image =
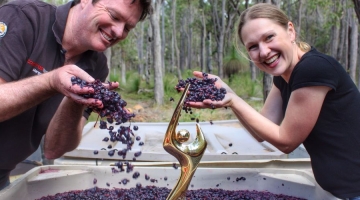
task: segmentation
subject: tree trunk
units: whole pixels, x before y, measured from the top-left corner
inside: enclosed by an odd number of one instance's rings
[[[357,17],[358,19],[358,23],[360,23],[360,0],[353,0],[354,5],[354,9]]]
[[[217,50],[216,54],[218,71],[218,75],[221,79],[223,76],[223,58],[224,42],[225,28],[226,24],[225,15],[227,14],[225,9],[226,1],[227,0],[222,0],[221,3],[221,9],[219,13],[218,6],[218,1],[216,0],[212,0],[214,1],[210,1],[212,5],[212,17],[214,25],[215,39],[217,43]]]
[[[153,4],[153,12],[150,16],[151,25],[153,30],[153,45],[152,45],[154,73],[154,94],[155,102],[158,106],[163,104],[164,93],[163,78],[161,54],[161,44],[160,19],[159,21],[160,15],[160,11],[162,4],[162,0],[156,0]]]
[[[302,2],[304,1],[300,0],[299,3],[298,13],[298,17],[297,21],[298,23],[296,28],[296,32],[299,36],[301,32],[301,25],[302,13],[302,9],[303,3]]]
[[[112,67],[111,64],[111,58],[112,56],[111,51],[111,47],[110,47],[106,49],[104,53],[107,59],[107,65],[109,69],[109,72],[107,77],[107,81],[111,80],[110,79],[110,75]]]
[[[358,70],[358,78],[357,85],[359,92],[360,90],[360,70]],[[357,63],[360,63],[360,53],[358,50],[357,57]],[[356,46],[359,46],[360,44],[360,34],[358,37],[358,45]]]
[[[165,34],[165,14],[164,1],[162,2],[161,11],[161,52],[162,68],[163,76],[164,76],[166,71],[165,66],[165,39],[166,41]]]
[[[345,62],[344,61],[344,54],[345,54],[344,50],[347,48],[345,44],[346,36],[347,23],[346,19],[347,17],[346,10],[348,9],[344,9],[343,16],[342,14],[341,20],[341,24],[340,35],[339,44],[342,44],[338,46],[337,53],[337,57],[336,57],[339,62],[346,68],[347,67]],[[340,0],[342,1],[343,4],[344,2],[344,0]]]
[[[139,76],[143,76],[144,74],[144,55],[143,51],[144,45],[144,23],[140,23],[140,32],[141,33],[137,34],[137,43],[138,59],[139,61],[138,66],[138,70]]]
[[[207,42],[206,60],[206,64],[208,72],[209,73],[211,74],[213,70],[212,63],[212,51],[211,34],[209,31],[207,34],[206,40],[207,40],[206,44]]]
[[[355,15],[354,10],[352,9],[348,11],[350,11],[350,22],[351,28],[350,33],[350,37],[349,64],[349,74],[352,80],[356,83],[356,71],[357,61],[357,57],[358,45],[357,47],[358,41],[358,24],[357,20],[354,15]]]
[[[193,17],[192,6],[191,1],[188,1],[188,6],[189,4],[188,11],[188,16],[187,20],[188,20],[187,38],[188,43],[187,46],[187,63],[188,69],[192,69],[192,53],[193,55],[192,48],[192,39],[193,41],[192,35],[192,31],[193,31],[192,27],[193,21]]]
[[[149,85],[150,85],[150,66],[152,62],[152,53],[151,49],[153,41],[153,34],[151,24],[148,28],[148,37],[146,58],[145,72],[145,76],[146,84]]]
[[[121,81],[123,85],[126,85],[126,65],[124,57],[124,53],[123,50],[120,50],[120,57],[121,61],[120,59],[121,76]]]
[[[0,0],[0,5],[6,4],[7,3],[12,1],[14,0]]]
[[[187,37],[186,33],[185,26],[188,26],[184,23],[186,23],[186,20],[184,16],[181,20],[182,20],[181,26],[180,29],[180,66],[181,72],[183,72],[185,71],[186,61],[187,61],[186,56],[186,52],[187,48],[186,47],[187,41]]]
[[[201,25],[202,23],[201,32],[201,41],[200,58],[200,63],[201,71],[204,72],[205,72],[206,68],[205,67],[206,60],[205,62],[206,56],[206,25],[205,20],[204,11],[202,11],[201,16]]]
[[[173,64],[177,71],[177,75],[179,80],[182,79],[182,76],[180,68],[180,55],[177,40],[176,19],[176,0],[172,0],[172,4],[171,17],[173,26],[172,27],[172,37],[175,53],[176,54],[175,61]]]
[[[345,15],[344,28],[345,29],[344,32],[345,35],[344,40],[344,51],[341,60],[346,70],[349,70],[349,33],[350,25],[349,27],[350,21],[350,15],[349,10],[351,9],[345,9],[346,11]]]
[[[332,42],[330,44],[330,55],[334,57],[335,58],[337,58],[337,51],[339,44],[339,38],[340,32],[339,21],[335,21],[333,25],[332,24],[331,33],[331,40]],[[332,10],[334,13],[338,12],[338,9],[336,5],[334,5],[332,9]]]
[[[266,99],[271,89],[272,85],[272,80],[273,76],[265,72],[263,72],[263,101],[265,102]]]
[[[251,76],[251,80],[254,81],[257,79],[257,68],[252,61],[248,62],[250,63]]]

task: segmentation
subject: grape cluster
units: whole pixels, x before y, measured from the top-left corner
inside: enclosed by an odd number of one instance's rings
[[[227,92],[225,88],[217,88],[215,85],[216,80],[217,82],[217,78],[209,78],[207,73],[203,73],[203,79],[192,78],[188,78],[185,80],[179,80],[177,85],[174,87],[179,91],[180,91],[185,88],[188,83],[190,84],[189,91],[189,93],[185,99],[184,105],[182,109],[187,113],[193,114],[191,109],[187,104],[187,103],[192,102],[201,102],[206,99],[209,99],[213,101],[219,101],[223,100]],[[190,119],[192,120],[196,120],[197,123],[199,123],[199,119],[194,117]],[[215,109],[215,107],[212,103],[210,108]],[[212,120],[210,120],[210,124],[212,125],[213,124]]]
[[[58,193],[52,196],[45,196],[37,200],[46,200],[69,199],[102,199],[113,200],[124,199],[161,200],[165,200],[169,194],[171,190],[165,187],[147,186],[143,187],[138,183],[135,188],[126,189],[122,188],[117,188],[109,189],[94,187],[90,189],[82,190],[76,190],[62,193]],[[208,199],[217,200],[230,199],[247,200],[270,199],[293,200],[303,200],[305,199],[292,196],[281,194],[274,194],[270,192],[266,191],[244,190],[226,190],[215,188],[217,189],[208,189],[188,190],[186,193],[186,199],[192,200],[199,199]],[[122,184],[127,184],[127,179],[121,180]]]
[[[118,124],[124,123],[128,121],[132,118],[135,117],[135,113],[128,113],[125,107],[128,103],[122,99],[120,94],[114,91],[109,90],[104,86],[100,80],[96,80],[90,83],[83,80],[74,76],[70,78],[73,85],[78,85],[81,87],[89,87],[94,89],[94,93],[80,95],[85,98],[93,98],[97,100],[101,100],[103,104],[103,108],[93,107],[92,110],[98,113],[100,117],[107,117],[107,121],[111,124],[114,120]],[[99,124],[101,128],[105,128],[107,124],[103,122]],[[108,83],[111,85],[111,82]]]
[[[112,149],[112,144],[107,147],[112,150],[108,151],[108,155],[111,157],[115,155],[115,151],[119,151],[116,153],[124,159],[126,158],[127,152],[131,150],[132,146],[134,143],[134,135],[133,131],[130,126],[121,126],[116,130],[114,130],[114,126],[107,124],[113,124],[118,125],[130,121],[136,115],[133,113],[128,113],[125,106],[127,106],[127,102],[121,98],[120,94],[114,91],[109,90],[102,84],[100,80],[96,80],[91,83],[85,81],[77,77],[74,76],[70,79],[73,85],[78,85],[81,87],[89,87],[94,89],[94,93],[81,95],[85,98],[93,98],[97,100],[101,100],[103,104],[103,108],[91,108],[91,111],[98,113],[101,118],[99,125],[99,129],[107,129],[109,132],[109,137],[106,137],[102,140],[106,142],[110,140],[112,142],[118,141],[127,146],[122,150]],[[141,156],[141,152],[136,152],[135,157]],[[134,131],[138,130],[138,126],[133,126]],[[98,150],[94,150],[94,154],[98,154]],[[107,120],[102,120],[104,118]],[[111,82],[108,83],[111,85]]]
[[[201,102],[206,99],[209,99],[213,101],[220,101],[224,99],[226,93],[226,89],[224,88],[220,88],[218,89],[215,85],[216,80],[217,82],[217,78],[209,78],[207,73],[203,73],[203,79],[192,78],[188,78],[185,80],[179,80],[178,83],[175,88],[179,91],[185,88],[186,84],[190,82],[189,95],[186,97],[185,102]]]

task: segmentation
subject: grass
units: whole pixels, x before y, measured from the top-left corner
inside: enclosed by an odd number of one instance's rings
[[[129,104],[125,107],[136,114],[136,117],[131,121],[138,122],[169,122],[172,116],[174,110],[177,105],[177,102],[181,96],[174,88],[178,81],[175,75],[169,73],[164,76],[164,104],[160,106],[155,104],[153,91],[153,80],[150,80],[150,84],[146,84],[146,81],[141,78],[136,72],[130,71],[126,73],[126,84],[122,84],[119,78],[120,75],[114,73],[110,75],[110,81],[118,81],[120,84],[118,91],[123,99]],[[236,94],[242,98],[254,108],[259,111],[263,105],[262,98],[262,88],[261,81],[252,81],[250,78],[250,74],[245,72],[246,73],[239,73],[232,76],[231,82],[227,79],[223,79],[236,93]],[[209,121],[236,119],[236,117],[230,109],[220,108],[222,109],[193,109],[191,114],[182,115],[180,119],[181,122],[187,122],[192,121],[197,118],[201,121]],[[184,72],[183,77],[185,79],[192,76],[192,71],[188,71]],[[96,121],[97,117],[97,113],[93,113],[88,120],[92,121]],[[176,101],[170,101],[171,96]]]

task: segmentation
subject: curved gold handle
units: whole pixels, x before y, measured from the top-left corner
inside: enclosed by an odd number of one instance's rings
[[[186,96],[189,90],[190,84],[187,84],[183,93],[174,112],[170,122],[167,129],[163,143],[163,147],[167,152],[175,157],[179,162],[181,166],[181,173],[177,183],[170,193],[167,198],[169,200],[181,199],[185,199],[186,193],[187,190],[192,178],[203,155],[207,146],[206,140],[199,124],[196,124],[196,129],[197,135],[195,140],[191,143],[187,145],[183,144],[184,140],[179,140],[176,134],[176,128],[178,125],[179,119],[185,102]]]

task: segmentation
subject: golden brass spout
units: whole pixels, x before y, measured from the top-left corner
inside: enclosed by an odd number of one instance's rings
[[[181,166],[181,173],[177,183],[170,193],[167,198],[169,200],[185,199],[187,190],[192,178],[203,155],[207,146],[206,140],[198,122],[196,125],[196,129],[197,135],[195,140],[191,143],[186,145],[182,143],[186,142],[189,139],[190,135],[188,131],[183,129],[176,133],[176,127],[178,126],[179,118],[185,102],[186,96],[189,90],[190,84],[187,84],[183,93],[174,112],[170,122],[164,138],[163,145],[164,149],[170,154],[174,156],[179,162]]]

